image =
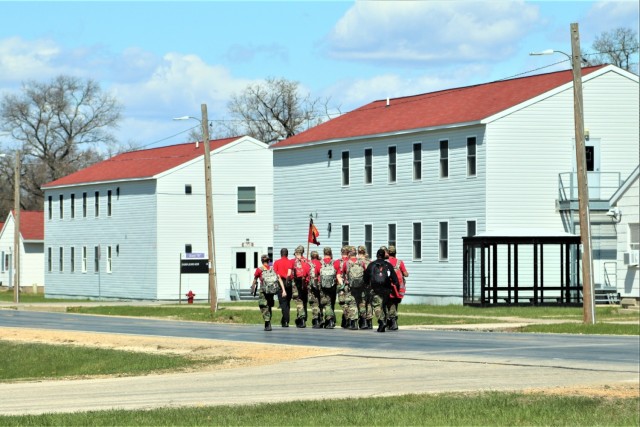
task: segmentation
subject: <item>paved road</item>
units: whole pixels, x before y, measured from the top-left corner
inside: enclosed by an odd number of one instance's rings
[[[318,398],[338,396],[374,396],[398,393],[487,390],[518,390],[527,388],[605,384],[629,381],[637,384],[640,380],[640,345],[637,337],[473,332],[404,330],[394,333],[379,334],[372,331],[321,330],[288,328],[276,328],[268,334],[256,326],[208,324],[190,322],[52,313],[0,310],[0,327],[17,327],[157,336],[169,336],[227,340],[245,342],[331,347],[339,349],[339,354],[260,367],[208,372],[107,379],[0,384],[0,414],[56,412],[113,408],[145,408],[158,406],[247,403],[250,395],[251,402]],[[273,394],[263,397],[257,391],[256,383],[281,383],[282,388],[273,387]]]

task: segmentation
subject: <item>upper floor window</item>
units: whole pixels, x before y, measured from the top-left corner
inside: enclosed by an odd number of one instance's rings
[[[449,149],[449,145],[448,140],[441,140],[440,143],[440,178],[447,178],[449,174],[448,153]]]
[[[237,205],[238,213],[256,213],[256,187],[238,187],[237,194]]]
[[[422,179],[422,143],[414,143],[413,146],[413,179],[417,181]]]
[[[112,191],[110,190],[108,190],[107,195],[107,216],[111,216],[112,214]]]
[[[59,195],[59,218],[62,219],[64,218],[64,197],[63,195]]]
[[[52,196],[48,196],[48,219],[51,220],[52,218]]]
[[[71,194],[70,197],[70,216],[72,219],[75,218],[75,194]]]
[[[476,176],[476,137],[467,137],[467,176],[471,177]]]
[[[439,223],[439,261],[448,261],[448,240],[449,236],[448,227],[448,222],[444,221]]]
[[[394,146],[388,146],[388,179],[389,183],[396,183],[396,174],[397,148]]]
[[[186,184],[185,187],[185,194],[189,194],[188,195],[192,194],[192,185],[188,184]]]
[[[349,152],[347,151],[343,151],[342,154],[342,164],[341,168],[342,172],[342,186],[348,186],[350,182],[349,161]]]
[[[95,217],[99,217],[99,193],[97,190],[94,195],[94,207]]]
[[[372,148],[365,149],[364,154],[365,163],[364,164],[364,180],[365,184],[371,184],[372,182],[372,150]]]
[[[87,193],[85,192],[83,192],[83,199],[82,203],[83,217],[87,217]]]

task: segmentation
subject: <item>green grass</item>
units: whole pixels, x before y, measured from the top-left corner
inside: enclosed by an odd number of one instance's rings
[[[181,356],[161,355],[114,350],[60,345],[30,344],[0,341],[0,354],[12,363],[0,364],[0,381],[8,381],[94,375],[138,375],[151,372],[164,371],[172,371],[204,364],[222,363],[225,358],[212,358],[205,360],[195,360]]]
[[[399,425],[420,426],[559,426],[637,426],[640,422],[638,407],[640,403],[639,398],[601,398],[574,396],[552,396],[541,394],[528,394],[505,392],[486,392],[482,393],[428,394],[370,398],[276,403],[257,405],[208,407],[168,408],[152,410],[115,410],[65,414],[49,414],[33,416],[0,416],[0,425],[7,426],[185,426],[205,426],[214,425],[237,426],[383,426]]]
[[[560,323],[562,324],[531,325],[514,329],[514,331],[520,332],[537,333],[554,333],[577,334],[593,334],[624,335],[640,335],[640,325],[604,323],[597,323],[592,325],[580,323]]]
[[[66,302],[70,302],[89,301],[89,299],[59,299],[45,298],[43,294],[39,293],[29,293],[21,292],[19,296],[19,303],[45,303]],[[14,302],[14,294],[11,290],[9,291],[4,291],[0,292],[0,301],[5,302]]]

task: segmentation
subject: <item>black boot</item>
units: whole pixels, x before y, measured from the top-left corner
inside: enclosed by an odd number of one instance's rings
[[[330,318],[327,322],[326,321],[325,328],[330,329],[334,329],[335,327],[335,322],[334,318]]]
[[[347,321],[346,317],[343,312],[341,323],[341,327],[343,328],[347,328]]]
[[[391,325],[389,329],[393,331],[399,330],[398,329],[397,318],[391,318]]]
[[[270,331],[272,330],[271,323],[270,321],[265,321],[264,330],[266,331]]]
[[[297,318],[296,321],[296,326],[299,328],[304,328],[306,327],[306,323],[304,319],[305,318]]]
[[[381,320],[379,320],[378,322],[379,324],[379,328],[378,326],[377,332],[385,332],[386,326],[385,322]]]
[[[358,323],[359,329],[366,329],[366,319],[363,317],[361,317],[358,319]]]
[[[315,318],[312,321],[312,328],[317,329],[323,328],[322,327],[322,326],[319,319]]]
[[[367,319],[366,322],[366,329],[372,329],[372,319]]]
[[[353,330],[358,330],[358,325],[357,320],[349,320],[349,325],[348,329]]]

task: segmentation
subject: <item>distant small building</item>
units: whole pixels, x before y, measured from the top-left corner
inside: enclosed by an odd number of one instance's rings
[[[207,274],[181,274],[181,259],[208,258],[203,144],[190,143],[124,153],[42,186],[45,193],[45,277],[47,297],[78,297],[153,300],[177,300],[190,290],[196,294],[195,300],[206,300],[208,296]],[[272,205],[272,154],[267,145],[248,136],[210,141],[215,241],[215,257],[218,299],[229,299],[238,287],[248,288],[262,253],[269,253],[273,238]]]
[[[41,288],[44,284],[44,228],[43,224],[44,212],[40,211],[20,211],[20,285],[21,289],[27,287],[31,288],[35,286]],[[10,211],[6,220],[0,227],[0,254],[1,258],[0,275],[0,284],[4,287],[12,287],[15,279],[14,252],[14,241],[15,221],[14,212]]]

